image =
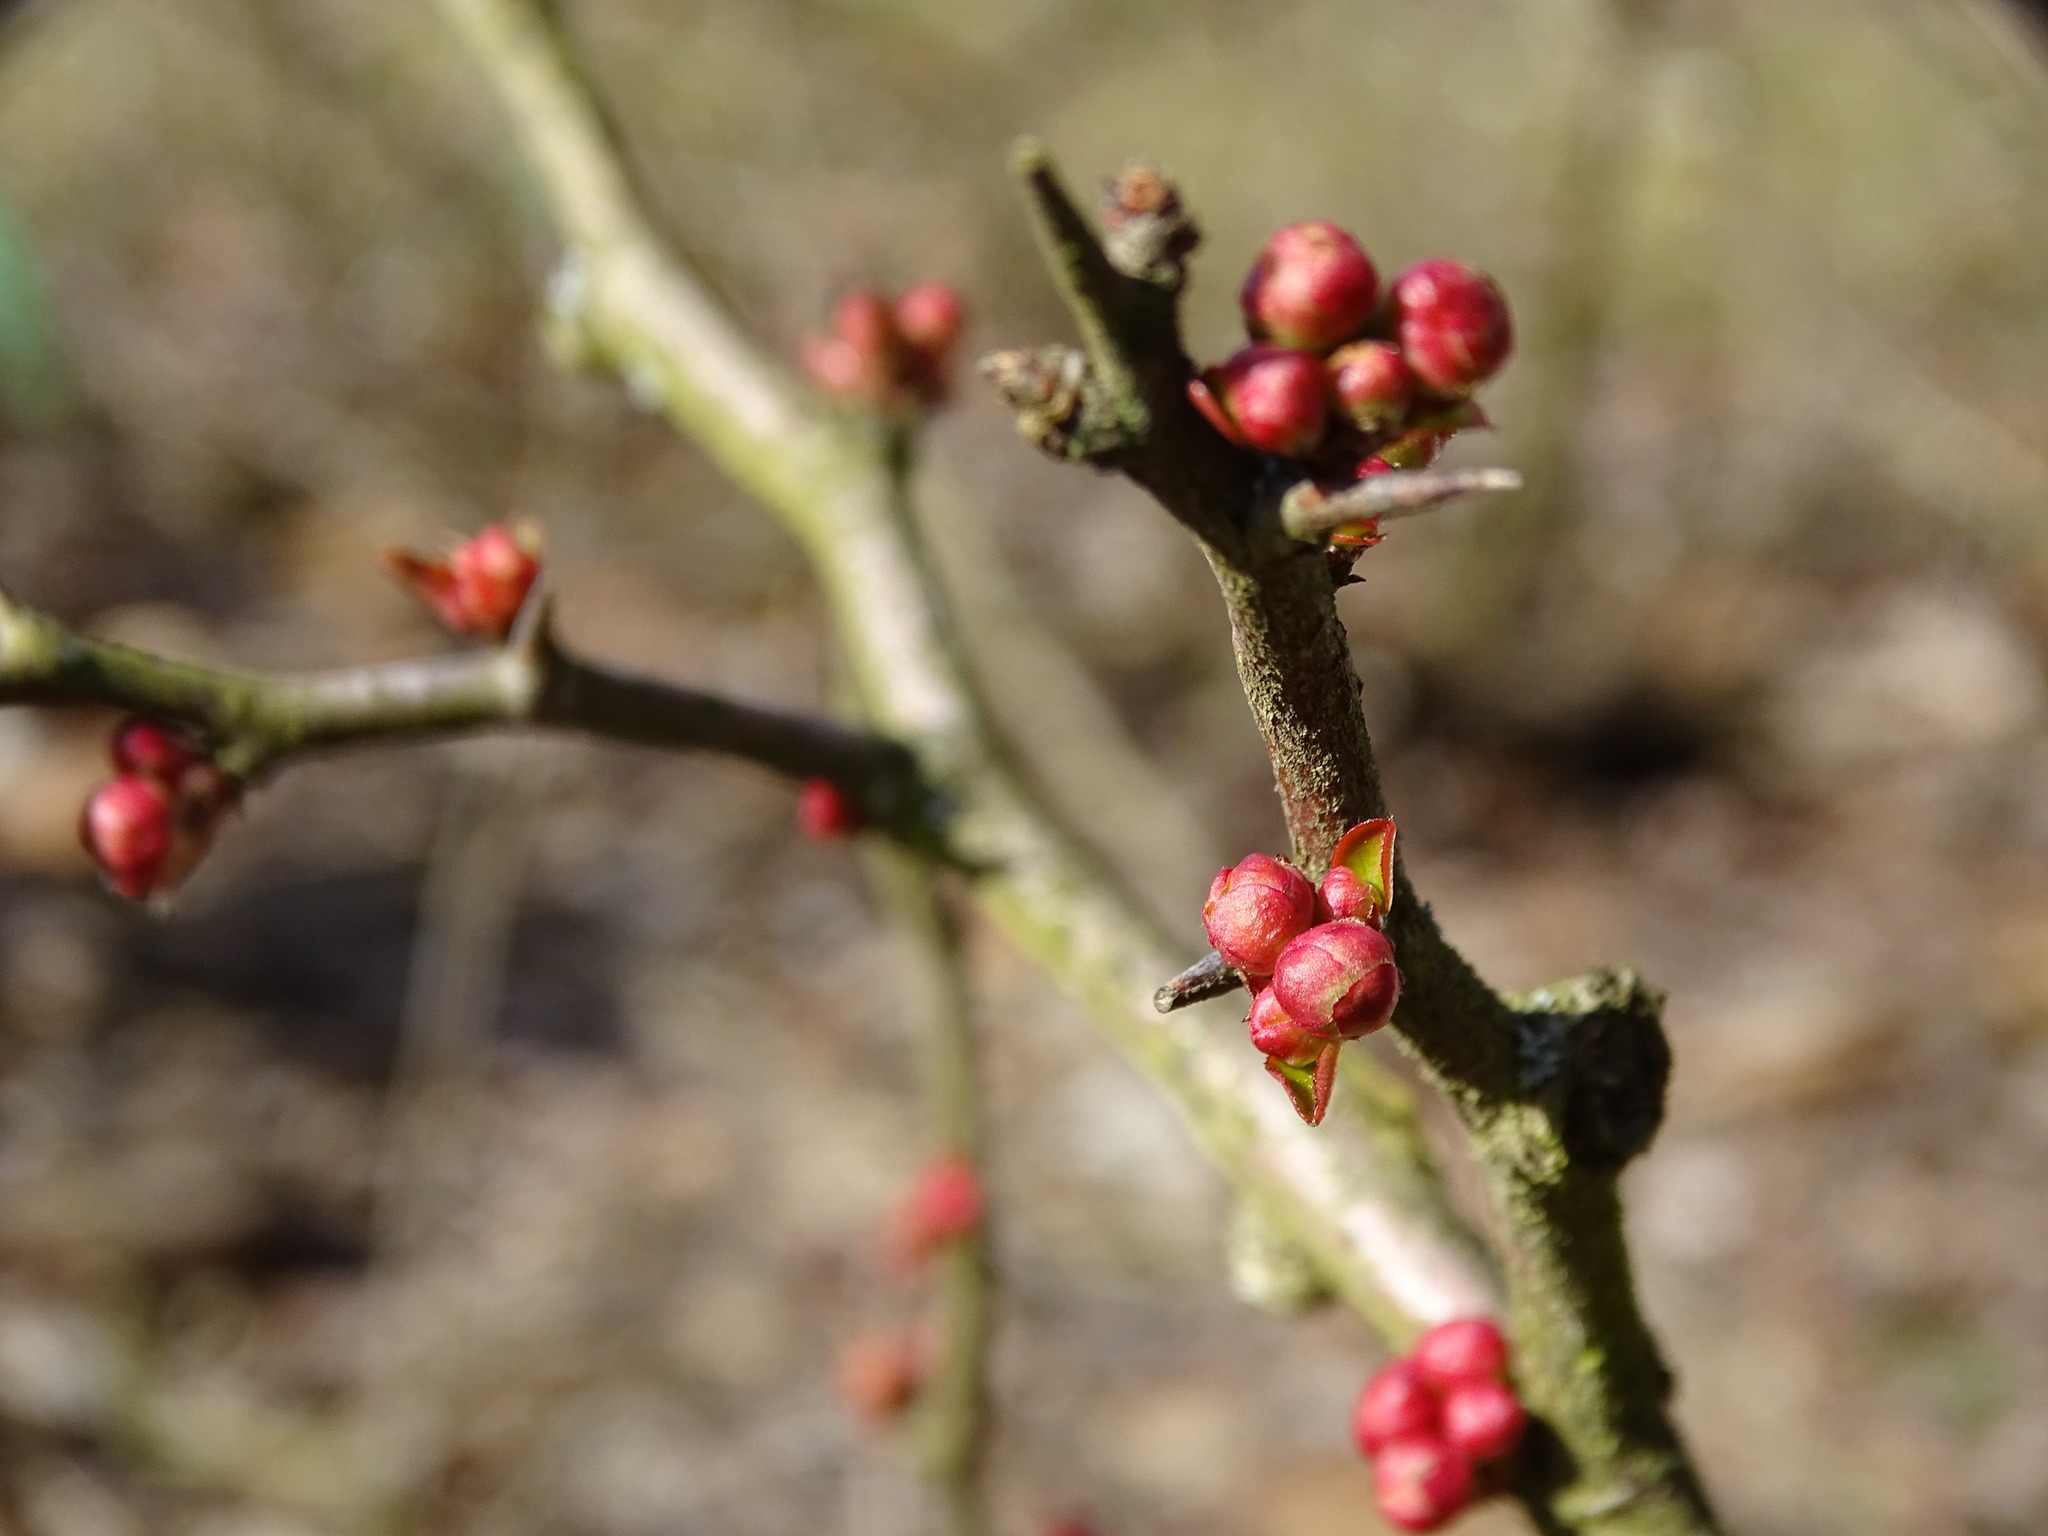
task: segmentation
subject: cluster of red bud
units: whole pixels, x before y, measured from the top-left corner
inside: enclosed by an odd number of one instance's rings
[[[111,737],[109,757],[117,774],[87,798],[79,828],[84,847],[113,889],[130,900],[141,901],[173,891],[200,861],[219,823],[238,798],[239,783],[212,761],[199,738],[178,726],[137,718],[124,721]]]
[[[884,414],[907,416],[942,403],[949,392],[954,350],[964,325],[964,308],[956,291],[947,284],[925,281],[906,290],[892,302],[871,288],[854,287],[841,294],[833,308],[831,334],[805,336],[798,353],[805,372],[820,389],[834,397]]]
[[[444,626],[456,634],[501,641],[507,637],[541,571],[539,531],[528,523],[509,527],[494,524],[455,546],[443,557],[424,557],[398,548],[382,552],[383,567],[435,613]]]
[[[1354,1410],[1353,1434],[1361,1453],[1373,1461],[1376,1501],[1383,1519],[1405,1531],[1434,1531],[1476,1500],[1497,1492],[1526,1426],[1526,1413],[1507,1380],[1509,1349],[1501,1330],[1488,1318],[1474,1317],[1443,1323],[1423,1334],[1409,1354],[1381,1370],[1366,1384]]]
[[[1502,367],[1512,347],[1512,326],[1505,298],[1490,277],[1452,260],[1431,259],[1409,268],[1383,290],[1373,261],[1352,235],[1329,222],[1287,225],[1267,240],[1244,283],[1239,299],[1251,343],[1189,383],[1189,398],[1220,433],[1241,446],[1303,463],[1319,484],[1340,486],[1389,469],[1426,469],[1460,427],[1486,424],[1471,394]],[[1361,545],[1376,541],[1376,530],[1362,526],[1336,541]]]
[[[883,1239],[884,1258],[892,1269],[908,1278],[920,1277],[936,1257],[978,1232],[985,1212],[981,1182],[973,1166],[961,1157],[947,1156],[930,1161],[916,1176],[887,1224]],[[837,1380],[842,1401],[859,1420],[879,1428],[893,1423],[912,1404],[930,1369],[932,1351],[925,1333],[913,1324],[866,1331],[845,1342],[838,1355]]]
[[[1266,1057],[1266,1069],[1286,1088],[1297,1111],[1313,1126],[1326,1113],[1341,1045],[1378,1030],[1391,1019],[1401,984],[1391,943],[1382,931],[1391,905],[1395,824],[1384,818],[1359,823],[1344,834],[1318,887],[1287,861],[1256,852],[1216,875],[1204,906],[1204,925],[1209,941],[1254,995],[1247,1023],[1252,1044]]]

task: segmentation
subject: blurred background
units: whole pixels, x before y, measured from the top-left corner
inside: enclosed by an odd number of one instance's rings
[[[1456,943],[1508,987],[1626,958],[1668,989],[1677,1068],[1670,1124],[1629,1182],[1644,1301],[1681,1373],[1678,1410],[1731,1525],[1748,1533],[2018,1533],[2048,1528],[2048,77],[2018,13],[1975,0],[567,0],[569,22],[622,122],[665,229],[774,347],[786,350],[845,282],[946,278],[970,296],[975,350],[1067,336],[1002,168],[1009,137],[1039,131],[1082,185],[1141,155],[1177,177],[1208,230],[1188,315],[1199,356],[1234,345],[1236,282],[1266,232],[1301,217],[1348,224],[1388,269],[1447,253],[1498,273],[1517,308],[1522,348],[1455,461],[1520,467],[1525,494],[1398,527],[1343,599],[1411,866]],[[168,917],[133,912],[97,889],[74,842],[79,803],[103,770],[104,717],[0,714],[0,1527],[23,1536],[912,1532],[935,1527],[893,1450],[844,1419],[829,1385],[836,1342],[909,1306],[878,1274],[874,1234],[923,1147],[905,983],[851,857],[794,838],[789,788],[742,767],[555,740],[484,741],[320,761],[261,789]],[[831,643],[800,561],[769,523],[613,384],[558,371],[533,324],[554,243],[484,86],[430,8],[384,0],[45,0],[0,31],[0,582],[67,619],[176,654],[283,668],[401,656],[446,643],[374,567],[374,551],[525,511],[546,524],[569,640],[619,662],[753,698],[809,706],[831,692]],[[1344,1416],[1379,1347],[1349,1316],[1268,1319],[1230,1299],[1221,1254],[1226,1201],[1173,1118],[1028,966],[975,933],[993,1115],[1003,1302],[997,1490],[1006,1532],[1085,1511],[1108,1536],[1319,1536],[1378,1530]],[[1207,875],[1283,835],[1208,575],[1179,532],[1124,484],[1038,461],[973,383],[930,433],[925,504],[1004,716],[1041,779],[1191,945]]]

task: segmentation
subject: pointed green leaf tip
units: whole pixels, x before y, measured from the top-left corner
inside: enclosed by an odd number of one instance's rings
[[[1311,1126],[1318,1126],[1326,1114],[1334,1087],[1336,1068],[1342,1042],[1332,1042],[1323,1048],[1312,1064],[1293,1064],[1269,1055],[1265,1060],[1266,1071],[1286,1090],[1291,1104],[1304,1122]]]
[[[1342,870],[1364,888],[1365,904],[1339,914],[1359,917],[1378,927],[1383,925],[1391,904],[1393,861],[1396,826],[1391,818],[1379,818],[1357,824],[1344,834],[1334,850],[1330,870],[1324,881],[1325,896],[1334,912],[1338,904],[1332,897],[1331,876]]]

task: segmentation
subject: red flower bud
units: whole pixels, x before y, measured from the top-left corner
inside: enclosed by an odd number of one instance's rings
[[[1476,1463],[1496,1461],[1510,1454],[1519,1442],[1526,1423],[1526,1412],[1512,1390],[1499,1382],[1481,1380],[1462,1383],[1445,1394],[1442,1407],[1442,1433],[1447,1442]]]
[[[1228,964],[1250,975],[1268,976],[1282,950],[1314,921],[1314,888],[1292,864],[1255,852],[1214,878],[1203,913],[1205,930],[1210,941]]]
[[[1441,395],[1463,395],[1496,373],[1513,348],[1512,326],[1507,303],[1497,285],[1487,276],[1454,261],[1435,258],[1410,268],[1397,279],[1392,289],[1398,335],[1409,366],[1427,387]]]
[[[457,598],[463,614],[465,632],[501,639],[508,634],[540,572],[539,560],[511,530],[494,523],[458,547],[449,560]]]
[[[1376,1503],[1383,1518],[1404,1531],[1430,1531],[1442,1526],[1470,1503],[1474,1489],[1473,1469],[1465,1456],[1441,1440],[1426,1436],[1407,1436],[1388,1441],[1379,1452],[1374,1466]]]
[[[921,283],[909,289],[891,304],[870,287],[849,288],[835,301],[831,336],[809,336],[800,343],[799,358],[806,373],[824,392],[878,411],[895,413],[917,404],[932,405],[947,395],[951,351],[961,331],[965,315],[956,291],[941,283]]]
[[[899,1416],[916,1395],[924,1374],[923,1353],[915,1336],[905,1329],[864,1333],[846,1342],[839,1351],[836,1374],[840,1397],[847,1408],[866,1423],[881,1428]]]
[[[170,863],[176,836],[176,812],[171,790],[155,779],[125,772],[97,789],[86,803],[81,822],[81,842],[114,889],[128,899],[141,901],[159,889]]]
[[[862,819],[858,808],[850,796],[833,780],[821,776],[808,779],[800,786],[797,804],[797,820],[799,829],[804,836],[820,842],[848,837],[861,829]]]
[[[925,282],[914,285],[899,296],[894,305],[894,324],[898,333],[907,344],[941,359],[957,342],[964,323],[964,310],[958,295],[951,286],[936,282]]]
[[[1358,341],[1339,348],[1326,362],[1338,408],[1363,432],[1380,432],[1398,425],[1408,412],[1414,392],[1414,376],[1396,346],[1380,341]]]
[[[1379,930],[1359,919],[1337,919],[1311,928],[1288,944],[1274,962],[1273,989],[1284,1010],[1306,1029],[1354,1040],[1387,1024],[1398,1000],[1399,982],[1392,946]]]
[[[835,302],[833,309],[833,330],[836,336],[850,345],[872,375],[886,379],[893,376],[900,339],[890,307],[874,289],[858,286],[845,290]]]
[[[444,560],[427,559],[403,550],[385,550],[381,558],[386,570],[431,608],[451,632],[502,640],[509,632],[539,574],[540,564],[533,546],[537,536],[530,531],[517,533],[494,523],[460,545]]]
[[[1352,826],[1333,849],[1332,863],[1318,889],[1318,920],[1323,921],[1355,917],[1381,928],[1391,903],[1395,823],[1389,818],[1378,818]]]
[[[1443,1392],[1474,1381],[1500,1381],[1505,1378],[1509,1355],[1508,1343],[1497,1324],[1488,1317],[1469,1317],[1441,1323],[1423,1334],[1409,1355],[1426,1379]]]
[[[141,718],[130,718],[117,728],[110,742],[110,758],[115,768],[124,774],[140,774],[154,779],[168,787],[174,787],[188,769],[206,761],[204,752],[193,735],[182,727]]]
[[[1253,1002],[1247,1022],[1250,1041],[1263,1055],[1291,1065],[1305,1066],[1313,1063],[1330,1041],[1301,1028],[1281,1008],[1270,987],[1259,990]]]
[[[1319,362],[1309,354],[1265,344],[1244,347],[1216,367],[1206,370],[1201,381],[1232,429],[1224,434],[1247,447],[1281,457],[1298,457],[1313,450],[1325,434],[1329,409],[1328,380]],[[1204,406],[1199,394],[1191,385],[1190,396],[1199,408]]]
[[[1369,1379],[1354,1408],[1352,1427],[1354,1439],[1363,1455],[1375,1456],[1388,1442],[1403,1437],[1439,1435],[1440,1429],[1440,1402],[1436,1393],[1409,1359],[1398,1359]]]
[[[1371,260],[1349,233],[1327,222],[1306,222],[1283,227],[1266,242],[1246,278],[1239,297],[1248,333],[1254,340],[1269,340],[1285,347],[1322,353],[1359,334],[1372,317],[1378,294],[1378,276]]]
[[[1324,921],[1353,917],[1372,922],[1376,894],[1370,886],[1348,867],[1334,866],[1325,875],[1318,888],[1317,916]]]
[[[918,1265],[945,1246],[971,1236],[980,1225],[985,1207],[979,1179],[973,1165],[958,1157],[945,1157],[928,1164],[917,1176],[895,1218],[889,1245],[892,1255],[907,1267]]]
[[[804,371],[817,386],[827,394],[844,399],[865,397],[873,391],[867,367],[858,351],[842,338],[812,335],[804,337],[799,346],[799,358]]]

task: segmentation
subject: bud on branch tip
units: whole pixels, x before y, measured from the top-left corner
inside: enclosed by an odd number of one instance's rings
[[[383,551],[383,567],[432,610],[450,632],[503,642],[509,635],[541,572],[541,538],[537,526],[525,521],[509,526],[494,524],[456,545],[445,558],[428,558],[398,548]]]

